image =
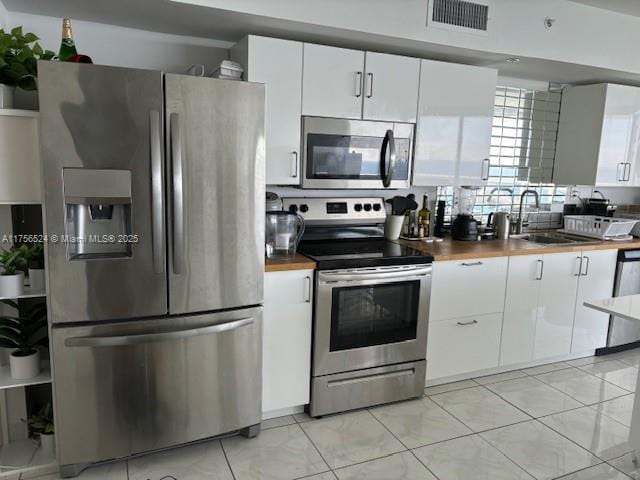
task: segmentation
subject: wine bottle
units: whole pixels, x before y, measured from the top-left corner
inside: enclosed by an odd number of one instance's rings
[[[424,237],[428,237],[430,233],[430,221],[431,213],[428,207],[428,196],[424,194],[423,200],[423,204],[422,208],[418,213],[418,221],[419,225],[424,227]]]
[[[62,39],[58,57],[62,61],[67,61],[71,57],[77,54],[75,43],[73,39],[70,18],[64,18],[62,28]]]

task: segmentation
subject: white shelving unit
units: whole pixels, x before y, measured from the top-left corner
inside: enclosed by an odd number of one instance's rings
[[[36,290],[29,286],[24,286],[24,292],[22,295],[15,297],[0,297],[0,300],[13,300],[31,298],[46,297],[46,291]]]
[[[22,387],[33,385],[49,383],[51,382],[51,371],[49,362],[43,361],[41,367],[41,373],[35,377],[27,379],[15,379],[11,377],[9,365],[0,366],[0,390],[9,388]]]

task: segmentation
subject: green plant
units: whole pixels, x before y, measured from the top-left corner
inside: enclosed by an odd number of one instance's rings
[[[30,257],[30,248],[26,245],[22,245],[18,247],[14,246],[7,250],[3,249],[0,249],[0,265],[4,268],[0,275],[15,275],[17,271],[24,268],[27,264]]]
[[[27,309],[24,315],[18,316],[0,316],[0,347],[16,349],[18,350],[12,354],[16,356],[26,356],[31,354],[38,345],[46,346],[48,343],[48,333],[46,307],[45,303],[41,302],[34,305]],[[9,300],[4,300],[1,302],[18,310],[19,306],[15,301]]]
[[[51,403],[48,403],[35,414],[30,416],[26,421],[32,433],[37,434],[54,434],[53,412]]]
[[[39,59],[46,60],[52,60],[56,55],[51,51],[43,49],[38,42],[39,38],[34,33],[29,33],[23,34],[21,26],[13,28],[10,32],[5,32],[4,29],[0,29],[0,83],[10,86],[16,86],[24,90],[37,90],[37,62]]]
[[[45,269],[44,252],[44,243],[35,243],[29,247],[28,256],[28,260],[30,268],[39,269]]]

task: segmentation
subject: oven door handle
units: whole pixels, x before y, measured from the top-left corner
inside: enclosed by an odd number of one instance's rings
[[[362,272],[347,272],[343,273],[339,272],[319,272],[318,276],[318,280],[322,282],[355,281],[379,279],[385,280],[389,279],[406,278],[411,278],[417,276],[424,276],[432,274],[432,267],[428,266],[409,270],[404,270],[384,272],[374,271],[370,273]]]

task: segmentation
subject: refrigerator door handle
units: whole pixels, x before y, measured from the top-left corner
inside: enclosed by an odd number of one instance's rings
[[[172,165],[172,186],[173,206],[172,210],[173,216],[173,273],[180,274],[184,273],[184,252],[185,248],[184,229],[184,216],[183,165],[182,148],[181,127],[178,113],[171,113],[170,118],[170,134]]]
[[[64,344],[68,347],[107,347],[126,346],[165,341],[186,339],[190,337],[206,335],[231,331],[254,324],[254,318],[249,317],[202,327],[159,333],[138,334],[130,335],[73,337],[65,339]]]
[[[163,213],[164,208],[163,201],[164,196],[163,192],[162,177],[162,158],[161,129],[160,112],[156,110],[149,111],[150,129],[151,180],[151,196],[152,208],[151,212],[152,224],[152,253],[154,272],[159,274],[165,272],[164,251],[164,239],[163,226],[164,222]]]

